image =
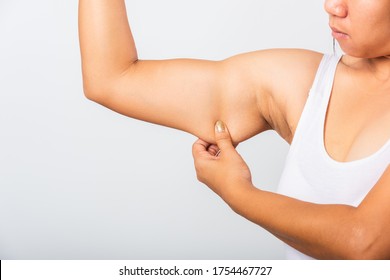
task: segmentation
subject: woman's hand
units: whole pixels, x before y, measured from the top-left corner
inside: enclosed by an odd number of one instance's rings
[[[209,187],[230,205],[231,205],[233,198],[238,198],[237,194],[245,189],[252,188],[251,174],[248,166],[236,150],[232,142],[228,129],[223,122],[218,121],[215,126],[215,135],[216,145],[208,143],[200,139],[197,140],[193,145],[193,150],[194,163],[198,180],[205,184]]]

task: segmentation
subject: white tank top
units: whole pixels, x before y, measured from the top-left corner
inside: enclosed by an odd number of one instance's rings
[[[365,158],[348,162],[337,162],[329,156],[325,148],[323,134],[326,114],[332,90],[335,73],[340,57],[335,55],[324,55],[320,65],[293,139],[286,161],[285,167],[279,183],[278,193],[304,201],[320,204],[343,204],[357,207],[367,194],[376,183],[390,163],[390,138],[380,150]],[[286,259],[312,259],[287,245],[286,246]]]

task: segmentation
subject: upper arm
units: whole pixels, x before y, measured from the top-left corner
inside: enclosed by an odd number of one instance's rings
[[[116,75],[110,75],[111,79],[98,81],[94,96],[90,98],[113,110],[130,117],[179,129],[190,133],[209,142],[214,142],[214,123],[219,119],[224,121],[229,128],[233,141],[237,143],[249,138],[269,128],[274,128],[283,136],[288,135],[293,117],[301,106],[304,102],[320,57],[317,53],[293,50],[272,50],[268,51],[260,51],[238,55],[222,61],[212,61],[188,59],[180,59],[157,61],[137,61],[129,66],[123,73]]]
[[[390,259],[390,167],[389,165],[384,173],[376,184],[358,207],[356,215],[359,221],[358,225],[356,228],[356,234],[361,237],[357,239],[364,244],[362,254],[362,258],[379,259]]]
[[[209,142],[214,142],[214,123],[220,119],[226,122],[230,129],[234,141],[239,142],[265,129],[265,123],[257,107],[256,94],[260,90],[255,88],[249,74],[243,69],[239,59],[235,62],[198,60],[192,59],[173,59],[160,61],[146,60],[139,60],[129,66],[126,71],[109,79],[101,80],[95,88],[89,98],[117,112],[130,117],[174,128],[188,132]]]

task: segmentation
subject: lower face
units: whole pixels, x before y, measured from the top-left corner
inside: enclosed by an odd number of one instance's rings
[[[380,57],[381,56],[390,55],[390,0],[356,0],[358,1],[348,3],[348,15],[344,18],[330,17],[330,25],[338,29],[333,31],[332,35],[338,42],[341,48],[346,54],[357,57],[368,58]]]

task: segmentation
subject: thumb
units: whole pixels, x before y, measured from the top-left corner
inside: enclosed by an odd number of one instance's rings
[[[231,137],[227,127],[222,121],[217,121],[215,125],[215,139],[218,147],[221,151],[224,150],[229,150],[234,149],[234,145],[233,145]]]

